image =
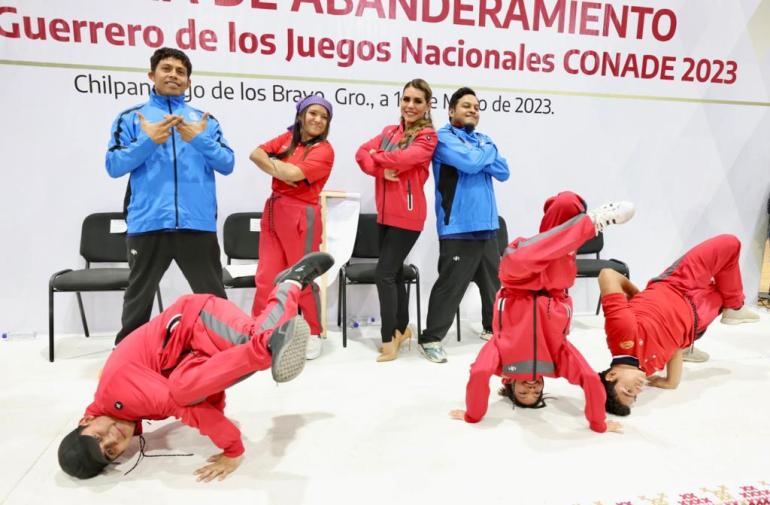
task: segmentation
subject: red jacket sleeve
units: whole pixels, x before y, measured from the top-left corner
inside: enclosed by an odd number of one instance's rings
[[[239,430],[230,420],[226,418],[223,412],[205,401],[196,405],[187,407],[178,407],[176,415],[184,424],[197,429],[204,435],[211,439],[214,444],[223,451],[225,456],[232,458],[242,455],[245,451],[241,438],[241,434]]]
[[[383,169],[377,166],[369,151],[373,149],[378,150],[381,145],[383,133],[381,133],[363,144],[359,147],[356,153],[355,158],[363,172],[374,177],[383,177]]]
[[[465,421],[471,423],[477,423],[483,418],[487,411],[488,407],[490,389],[489,384],[490,377],[495,374],[499,375],[501,372],[501,361],[498,349],[493,340],[489,340],[481,349],[475,361],[471,366],[469,380],[466,389],[466,408]]]
[[[585,397],[585,416],[589,422],[591,430],[601,433],[606,432],[606,416],[605,409],[606,393],[598,375],[587,362],[580,352],[570,343],[566,341],[560,351],[557,362],[557,371],[560,377],[567,379],[571,384],[578,385],[583,389]]]
[[[394,169],[401,173],[415,168],[426,167],[430,163],[437,145],[437,133],[431,128],[427,128],[420,131],[409,145],[403,149],[398,149],[391,151],[378,151],[372,155],[372,158],[379,167]]]

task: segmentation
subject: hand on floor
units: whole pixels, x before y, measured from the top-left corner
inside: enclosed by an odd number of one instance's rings
[[[621,423],[619,422],[609,420],[605,422],[607,427],[606,432],[621,433],[622,435],[623,431],[623,427]]]
[[[243,456],[233,458],[227,457],[222,453],[210,457],[207,460],[210,464],[196,470],[193,474],[197,475],[197,481],[209,482],[217,477],[221,481],[228,475],[238,468],[243,458]]]
[[[449,413],[450,418],[457,420],[465,420],[465,410],[459,409],[454,409],[456,410],[451,410]]]
[[[657,375],[653,375],[648,377],[647,376],[648,386],[655,387],[663,389],[674,389],[677,387],[671,384],[666,378]]]

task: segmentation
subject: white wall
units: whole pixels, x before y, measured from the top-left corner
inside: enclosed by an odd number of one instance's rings
[[[336,104],[330,139],[336,150],[336,164],[327,188],[361,192],[363,211],[374,211],[372,181],[357,168],[353,156],[359,144],[399,117],[392,95],[409,79],[420,76],[432,83],[439,98],[461,85],[475,86],[490,103],[500,94],[515,103],[516,97],[550,98],[553,115],[483,111],[479,129],[493,136],[511,165],[512,179],[496,186],[500,212],[508,220],[510,237],[535,234],[545,197],[567,188],[582,194],[592,206],[621,197],[637,202],[637,216],[630,224],[608,231],[605,257],[616,257],[629,262],[633,279],[643,283],[689,247],[716,233],[736,233],[744,244],[741,263],[748,300],[754,300],[766,227],[767,175],[770,164],[770,85],[770,42],[766,22],[770,4],[756,0],[736,2],[679,2],[674,9],[678,22],[675,37],[662,43],[646,32],[642,39],[558,33],[554,30],[526,31],[514,24],[507,30],[487,27],[377,19],[371,10],[360,17],[316,14],[307,1],[292,13],[291,2],[280,0],[276,11],[251,9],[249,0],[236,7],[220,7],[213,0],[160,2],[4,0],[0,5],[19,10],[0,14],[0,30],[7,32],[26,14],[34,18],[156,24],[169,35],[195,17],[199,28],[211,28],[221,37],[218,51],[188,51],[194,64],[193,83],[204,88],[207,96],[192,103],[218,117],[237,158],[234,174],[218,178],[220,225],[230,212],[261,209],[271,182],[247,160],[253,146],[279,133],[292,119],[291,103],[215,100],[209,94],[220,81],[235,88],[280,86],[322,91],[330,98],[340,86],[366,94],[373,107]],[[78,253],[80,223],[88,212],[121,209],[126,179],[109,179],[102,165],[111,122],[119,111],[143,100],[136,97],[78,93],[73,86],[76,75],[109,76],[114,80],[145,82],[151,47],[116,47],[101,39],[97,44],[0,37],[0,108],[4,113],[0,146],[3,158],[0,224],[0,329],[47,331],[47,279],[56,270],[83,265]],[[399,63],[401,36],[420,37],[435,44],[452,44],[462,37],[466,47],[514,49],[524,42],[528,52],[555,53],[557,63],[553,73],[538,73]],[[573,48],[676,56],[675,81],[571,75],[564,71],[559,55]],[[391,42],[392,59],[385,62],[357,62],[348,68],[318,57],[286,62],[284,41],[288,28],[314,36]],[[735,60],[738,71],[734,85],[680,81],[684,57]],[[229,21],[260,34],[276,34],[275,55],[230,54],[225,37]],[[85,301],[92,331],[111,331],[119,328],[121,293],[86,294]],[[423,271],[423,305],[426,309],[438,251],[433,215],[410,257]],[[80,326],[74,295],[57,295],[57,327],[59,332],[79,332]],[[358,287],[360,295],[350,306],[351,314],[377,313],[375,289]],[[174,267],[161,284],[166,303],[187,290],[185,280]],[[596,287],[580,279],[575,290],[578,310],[591,310],[596,300]],[[478,296],[467,295],[462,309],[468,319],[479,319]],[[248,309],[251,292],[230,291],[231,298]],[[446,120],[441,101],[433,116],[438,127]],[[638,1],[638,5],[662,8],[668,2]],[[392,96],[388,108],[376,103],[382,93]],[[335,309],[336,290],[330,290],[331,310]],[[432,204],[433,180],[425,185]],[[428,2],[437,13],[442,1]],[[475,7],[460,17],[472,19]]]

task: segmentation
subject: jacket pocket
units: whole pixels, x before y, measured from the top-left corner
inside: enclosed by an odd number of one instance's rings
[[[411,181],[407,181],[407,210],[411,212],[414,208],[413,196],[412,191],[412,185]]]

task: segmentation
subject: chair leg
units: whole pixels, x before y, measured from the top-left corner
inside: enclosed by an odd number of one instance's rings
[[[85,335],[85,337],[90,337],[89,331],[84,310],[81,293],[76,291],[76,295],[78,303],[80,313],[83,327]]]
[[[407,306],[411,298],[411,289],[412,281],[405,281],[406,288],[407,292]]]
[[[458,306],[456,314],[456,323],[457,331],[456,329],[457,337],[457,341],[460,342],[461,340],[461,334],[460,315],[460,311],[459,306]]]
[[[599,315],[601,307],[601,295],[597,304],[595,315]]]
[[[337,303],[338,307],[337,314],[337,325],[339,329],[341,327],[342,315],[341,305],[342,295],[342,284],[344,281],[341,269],[338,278],[338,296]]]
[[[422,333],[421,328],[421,302],[420,285],[420,281],[419,272],[417,272],[416,279],[416,293],[417,315],[417,322],[418,340]]]
[[[49,349],[49,362],[54,362],[54,293],[53,289],[49,286]]]
[[[162,300],[161,295],[160,289],[159,286],[156,293],[157,295],[157,300],[159,312],[163,312],[164,309]]]
[[[342,289],[341,310],[342,308],[342,325],[343,347],[345,348],[347,345],[347,313],[346,300],[347,284],[345,278],[345,284]]]

